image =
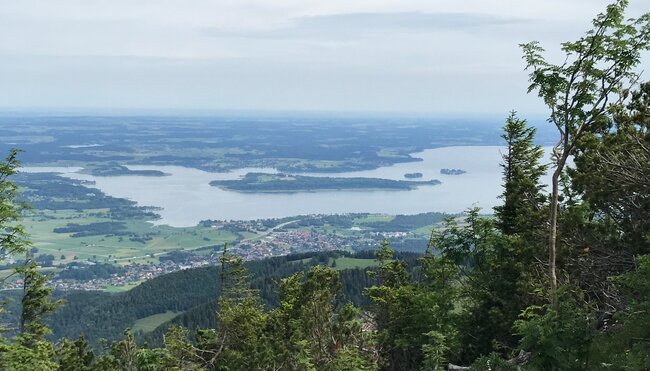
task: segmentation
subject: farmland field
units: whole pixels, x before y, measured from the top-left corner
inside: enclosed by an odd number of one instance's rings
[[[133,324],[132,330],[135,332],[141,331],[145,333],[150,332],[156,329],[160,325],[172,319],[183,312],[176,312],[168,311],[163,313],[153,315],[139,319]]]

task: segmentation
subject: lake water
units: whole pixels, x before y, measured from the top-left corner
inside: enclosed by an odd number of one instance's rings
[[[96,187],[111,196],[130,199],[142,206],[155,206],[164,208],[158,212],[162,218],[154,223],[180,227],[196,225],[200,220],[240,220],[283,217],[306,214],[327,214],[361,212],[395,214],[412,214],[434,211],[453,213],[460,212],[472,206],[479,206],[487,211],[499,203],[498,196],[501,192],[502,177],[499,165],[504,148],[493,146],[460,146],[425,150],[411,155],[424,159],[419,162],[406,163],[365,171],[325,174],[305,174],[315,176],[370,177],[404,180],[404,174],[418,172],[423,174],[422,180],[439,179],[443,184],[431,186],[424,186],[408,191],[341,191],[257,194],[228,191],[207,184],[213,180],[235,179],[249,172],[275,172],[275,169],[240,169],[227,173],[210,173],[195,169],[175,166],[128,166],[132,169],[139,170],[150,169],[159,170],[172,175],[163,177],[122,176],[100,177],[77,173],[80,168],[48,168],[27,167],[22,171],[33,172],[54,171],[70,178],[93,181]],[[440,175],[440,168],[459,168],[468,172],[461,175]]]

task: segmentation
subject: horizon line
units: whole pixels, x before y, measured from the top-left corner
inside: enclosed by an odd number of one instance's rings
[[[118,107],[114,108],[90,107],[0,107],[0,116],[23,115],[46,116],[113,116],[117,117],[132,116],[202,117],[237,116],[247,117],[256,116],[306,116],[369,117],[440,118],[474,118],[485,115],[491,119],[501,117],[505,120],[511,111],[505,112],[459,112],[449,111],[445,112],[425,111],[382,111],[348,110],[284,109],[219,109],[197,108],[138,108]],[[521,119],[546,119],[548,114],[540,112],[529,112]],[[516,110],[522,117],[524,112]]]

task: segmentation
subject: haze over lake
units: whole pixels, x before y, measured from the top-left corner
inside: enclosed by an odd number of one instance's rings
[[[404,180],[404,174],[418,172],[423,174],[422,180],[439,179],[443,184],[431,186],[422,186],[415,190],[405,191],[332,191],[288,193],[242,193],[224,190],[209,185],[209,181],[235,179],[249,172],[275,172],[274,169],[246,168],[227,173],[212,173],[190,168],[175,166],[128,166],[135,170],[159,170],[171,175],[163,177],[130,176],[114,176],[102,177],[76,173],[81,168],[27,167],[23,171],[31,172],[56,171],[67,177],[95,182],[95,187],[111,196],[130,199],[142,206],[162,207],[158,212],[162,217],[154,223],[180,227],[193,226],[202,220],[239,220],[273,218],[310,214],[360,213],[413,214],[432,211],[458,213],[472,206],[478,206],[488,211],[499,203],[498,196],[502,191],[502,175],[499,165],[504,148],[496,146],[458,146],[430,149],[412,155],[424,161],[397,164],[372,170],[340,173],[310,173],[305,175],[340,177],[366,177]],[[457,168],[468,172],[461,175],[440,175],[441,168]]]

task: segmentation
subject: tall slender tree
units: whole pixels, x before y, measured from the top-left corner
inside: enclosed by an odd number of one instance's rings
[[[529,92],[536,91],[550,110],[549,122],[557,128],[560,137],[553,150],[554,169],[552,177],[552,191],[550,204],[549,261],[549,280],[553,301],[556,301],[557,281],[556,263],[558,232],[557,226],[559,203],[559,182],[569,158],[573,153],[577,143],[584,134],[606,120],[611,97],[622,92],[626,84],[634,83],[638,77],[635,68],[640,61],[641,52],[650,48],[650,12],[637,19],[625,19],[625,11],[628,5],[628,0],[617,0],[593,20],[593,28],[577,41],[563,43],[561,49],[567,56],[562,64],[553,64],[547,61],[543,55],[545,50],[536,42],[521,44],[528,70],[531,70]]]
[[[21,304],[20,320],[16,340],[10,344],[4,344],[0,337],[0,368],[15,370],[40,369],[47,370],[56,368],[51,359],[54,353],[54,345],[44,339],[45,335],[49,334],[50,330],[43,320],[45,316],[55,310],[60,303],[51,300],[51,288],[44,287],[48,278],[37,271],[37,265],[30,256],[27,248],[29,244],[21,222],[23,213],[28,207],[24,204],[18,201],[19,188],[10,178],[17,173],[20,164],[17,158],[19,150],[11,150],[4,162],[0,162],[0,262],[8,257],[25,255],[25,263],[14,268],[14,273],[23,279],[23,293]]]
[[[19,190],[17,185],[11,181],[10,177],[16,174],[20,165],[17,156],[20,151],[13,149],[9,153],[4,162],[0,162],[0,261],[12,255],[19,255],[26,252],[27,242],[23,226],[20,223],[22,218],[22,214],[27,206],[17,201]]]
[[[20,223],[22,212],[25,206],[15,201],[18,195],[18,188],[16,184],[10,180],[11,176],[17,173],[17,170],[20,164],[17,158],[19,151],[14,149],[9,152],[5,161],[0,162],[0,264],[14,255],[21,255],[25,253],[27,244],[24,229]],[[0,313],[5,311],[4,305],[6,304],[6,300],[0,300]],[[4,282],[6,278],[0,278],[0,289]],[[0,326],[0,332],[13,329],[6,329]]]

